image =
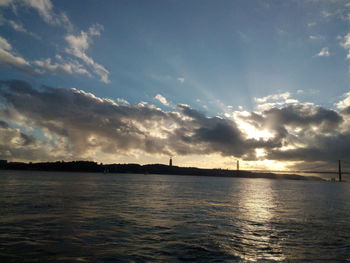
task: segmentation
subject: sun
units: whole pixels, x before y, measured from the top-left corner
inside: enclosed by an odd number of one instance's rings
[[[245,135],[247,139],[252,139],[261,140],[261,139],[266,141],[269,139],[274,137],[274,136],[271,132],[266,129],[259,129],[254,126],[251,124],[244,121],[238,118],[237,123],[240,129]]]

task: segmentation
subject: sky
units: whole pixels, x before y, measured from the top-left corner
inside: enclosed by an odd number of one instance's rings
[[[321,170],[336,169],[338,159],[350,161],[350,2],[343,0],[236,0],[232,1],[192,0],[120,0],[116,1],[80,0],[0,0],[0,160],[21,161],[89,160],[106,163],[167,163],[171,155],[175,165],[233,169],[238,159],[243,169],[294,170]]]

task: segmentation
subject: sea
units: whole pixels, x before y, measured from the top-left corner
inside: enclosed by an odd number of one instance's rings
[[[155,175],[147,174],[115,174],[18,171],[0,171],[0,262],[204,262],[350,262],[350,183],[343,183],[320,181],[304,181],[197,176]]]

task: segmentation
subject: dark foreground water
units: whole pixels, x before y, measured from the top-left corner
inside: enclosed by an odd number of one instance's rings
[[[204,177],[156,175],[134,175],[28,172],[0,171],[0,262],[176,262],[180,261],[201,262],[350,262],[350,183],[336,183],[301,181]]]

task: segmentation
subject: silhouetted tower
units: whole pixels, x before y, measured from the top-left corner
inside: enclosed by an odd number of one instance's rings
[[[341,164],[341,160],[338,160],[338,168],[339,178],[339,182],[343,181],[342,180]]]
[[[237,171],[239,171],[239,160],[237,160],[236,163]]]
[[[169,164],[169,166],[172,166],[172,157],[170,157]]]

